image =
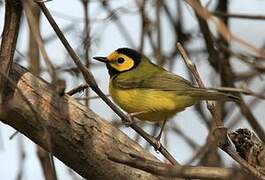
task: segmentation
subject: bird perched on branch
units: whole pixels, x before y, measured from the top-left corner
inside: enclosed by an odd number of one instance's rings
[[[139,120],[157,122],[163,122],[159,135],[156,137],[159,142],[165,125],[166,120],[173,116],[178,112],[182,111],[186,108],[195,104],[202,100],[238,101],[238,98],[232,95],[210,89],[196,87],[188,81],[180,76],[174,74],[153,63],[144,55],[132,49],[126,48],[121,48],[116,50],[106,57],[93,57],[97,60],[106,64],[110,76],[109,89],[110,95],[115,103],[117,104],[132,117],[138,118]]]

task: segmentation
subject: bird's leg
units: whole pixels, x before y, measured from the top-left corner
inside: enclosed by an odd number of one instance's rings
[[[127,116],[129,121],[124,121],[123,119],[123,123],[127,126],[129,126],[134,123],[134,120],[135,116],[139,116],[138,115],[146,113],[148,111],[139,111],[141,112],[128,113]]]
[[[157,137],[154,138],[157,140],[156,147],[157,145],[156,149],[159,149],[161,145],[160,139],[161,139],[163,131],[165,127],[166,121],[168,120],[164,120],[161,128],[159,133]]]
[[[162,134],[163,131],[165,127],[166,121],[167,120],[164,120],[160,131],[157,137],[156,136],[157,141],[160,141]]]

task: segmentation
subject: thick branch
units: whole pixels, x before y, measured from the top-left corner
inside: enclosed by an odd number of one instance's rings
[[[155,157],[145,152],[139,145],[135,143],[120,131],[88,109],[67,95],[59,96],[52,88],[52,86],[43,80],[36,77],[19,65],[13,65],[10,77],[12,80],[21,91],[18,91],[10,82],[4,92],[5,113],[0,113],[0,118],[5,123],[13,127],[47,150],[50,148],[48,143],[50,140],[53,154],[59,159],[78,173],[87,179],[159,179],[159,177],[131,167],[110,161],[106,155],[112,153],[118,154],[122,152],[138,154],[154,161],[158,161]],[[24,98],[27,98],[32,107],[29,107]],[[33,107],[35,113],[31,112]],[[47,137],[47,130],[50,136]],[[35,117],[37,111],[38,118]],[[21,94],[23,91],[23,97]],[[48,142],[47,138],[50,138]]]

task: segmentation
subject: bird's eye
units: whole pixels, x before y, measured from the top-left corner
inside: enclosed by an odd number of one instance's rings
[[[118,58],[117,61],[120,65],[121,64],[125,61],[124,58]]]

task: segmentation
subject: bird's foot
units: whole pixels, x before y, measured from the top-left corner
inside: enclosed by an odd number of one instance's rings
[[[133,125],[131,124],[135,123],[134,118],[139,115],[145,113],[146,113],[146,111],[142,111],[140,112],[128,113],[127,115],[127,119],[125,120],[126,119],[122,119],[122,122],[126,125],[124,126],[128,126],[126,127]]]
[[[126,119],[122,119],[122,123],[127,127],[131,126],[134,122],[135,124],[134,117],[135,116],[134,113],[130,113],[128,114],[127,115],[127,119],[125,120]]]
[[[155,141],[155,146],[154,147],[155,151],[158,151],[161,147],[161,142],[160,141],[162,133],[161,133],[156,137],[154,137]]]
[[[160,142],[163,132],[163,131],[165,127],[166,121],[163,121],[163,123],[160,131],[157,137],[155,137],[156,142],[155,143],[155,150],[158,151],[161,147],[161,142]]]

